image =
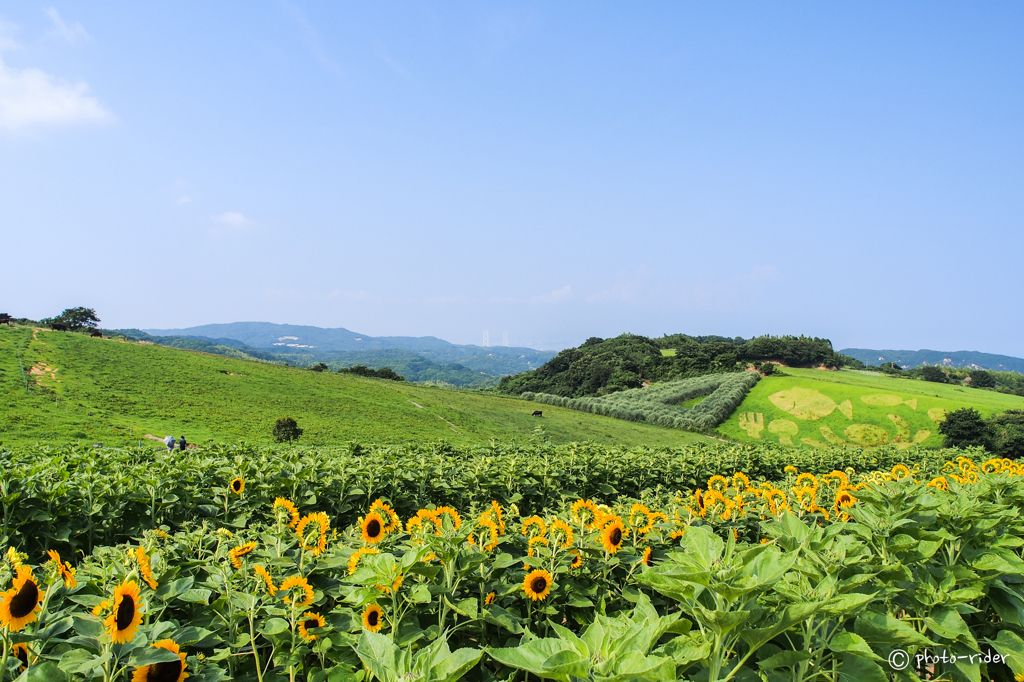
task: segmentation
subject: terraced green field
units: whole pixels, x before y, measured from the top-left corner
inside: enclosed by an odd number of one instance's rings
[[[292,415],[305,430],[301,444],[326,445],[350,442],[398,443],[443,440],[461,444],[484,443],[491,439],[527,441],[541,425],[552,442],[591,441],[607,445],[678,445],[707,439],[699,435],[498,396],[290,368],[150,345],[134,344],[53,331],[0,327],[0,442],[8,445],[46,441],[52,443],[101,442],[108,446],[135,443],[147,434],[185,436],[193,443],[235,441],[268,442],[275,419]],[[530,416],[542,406],[543,419]]]
[[[937,429],[946,412],[971,406],[985,416],[1010,409],[1024,409],[1024,398],[984,390],[896,378],[877,374],[854,371],[827,372],[818,370],[785,368],[786,376],[764,378],[750,392],[733,415],[718,428],[724,436],[741,441],[761,441],[817,447],[846,444],[868,446],[891,443],[903,448],[918,444],[928,447],[941,447],[942,438]]]

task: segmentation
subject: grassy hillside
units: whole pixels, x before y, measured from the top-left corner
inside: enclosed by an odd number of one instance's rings
[[[1024,409],[1024,398],[978,389],[902,379],[854,371],[827,372],[818,370],[786,368],[786,376],[764,378],[747,396],[730,418],[718,428],[722,434],[740,441],[760,440],[818,447],[846,443],[865,446],[892,443],[902,447],[917,443],[927,447],[939,447],[943,441],[936,424],[944,418],[944,412],[971,406],[985,416],[1010,409]]]
[[[0,329],[0,441],[5,443],[98,441],[110,446],[137,441],[142,434],[186,436],[191,442],[244,440],[268,443],[275,418],[292,415],[306,431],[301,443],[308,445],[340,444],[351,440],[392,443],[446,439],[454,443],[473,444],[495,439],[529,439],[540,425],[553,442],[590,441],[612,445],[678,445],[702,438],[691,434],[543,405],[543,419],[530,417],[537,405],[516,399],[297,369],[162,347],[90,338],[82,335],[19,327]]]

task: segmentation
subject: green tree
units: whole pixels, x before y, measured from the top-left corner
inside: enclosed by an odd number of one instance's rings
[[[946,419],[939,425],[938,430],[944,437],[944,447],[983,447],[992,450],[992,440],[991,427],[974,408],[962,408],[947,414]]]
[[[1018,459],[1024,457],[1024,410],[1008,410],[1007,412],[993,416],[990,420],[994,450],[1003,457]]]
[[[996,384],[995,378],[990,372],[983,370],[972,370],[970,373],[970,386],[977,388],[994,388]]]
[[[925,365],[920,370],[922,378],[926,381],[938,383],[947,383],[947,378],[945,373],[937,366],[929,365]]]
[[[10,315],[6,313],[0,313],[0,324],[4,324],[11,325],[12,319]]]
[[[327,364],[322,362],[317,362],[317,363],[310,365],[308,369],[312,371],[317,372],[329,371],[329,368]]]
[[[293,417],[288,416],[276,420],[273,430],[273,435],[275,442],[282,443],[297,441],[303,432]]]
[[[40,322],[54,330],[63,330],[74,331],[95,328],[101,320],[98,317],[94,309],[82,307],[65,309],[61,314],[54,318],[45,318]]]

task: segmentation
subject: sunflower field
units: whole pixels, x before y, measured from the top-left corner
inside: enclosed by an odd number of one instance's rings
[[[4,551],[0,566],[0,680],[268,681],[558,680],[835,681],[903,679],[1024,680],[1024,519],[1024,466],[957,451],[835,451],[833,461],[807,460],[769,471],[772,451],[736,450],[753,468],[707,470],[694,452],[687,463],[654,451],[619,452],[591,472],[573,462],[600,453],[543,447],[458,453],[446,449],[323,453],[238,447],[196,453],[188,463],[144,453],[46,450],[7,453],[2,480]],[[892,662],[896,649],[909,656],[909,666]]]

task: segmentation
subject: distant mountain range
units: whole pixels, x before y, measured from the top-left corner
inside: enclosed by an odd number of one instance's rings
[[[915,351],[903,350],[882,350],[849,348],[838,351],[842,354],[853,357],[869,365],[877,366],[887,362],[894,362],[906,369],[926,364],[957,368],[968,367],[979,369],[1024,373],[1024,359],[1008,356],[971,351],[939,351],[923,349]]]
[[[304,366],[323,361],[333,369],[360,364],[375,368],[390,367],[412,381],[439,381],[465,387],[481,387],[495,384],[500,376],[518,373],[539,367],[555,356],[557,352],[518,347],[486,347],[454,344],[435,337],[373,337],[343,328],[325,328],[257,322],[224,323],[177,329],[119,330],[141,339],[164,345],[236,356],[247,355],[254,359]]]

